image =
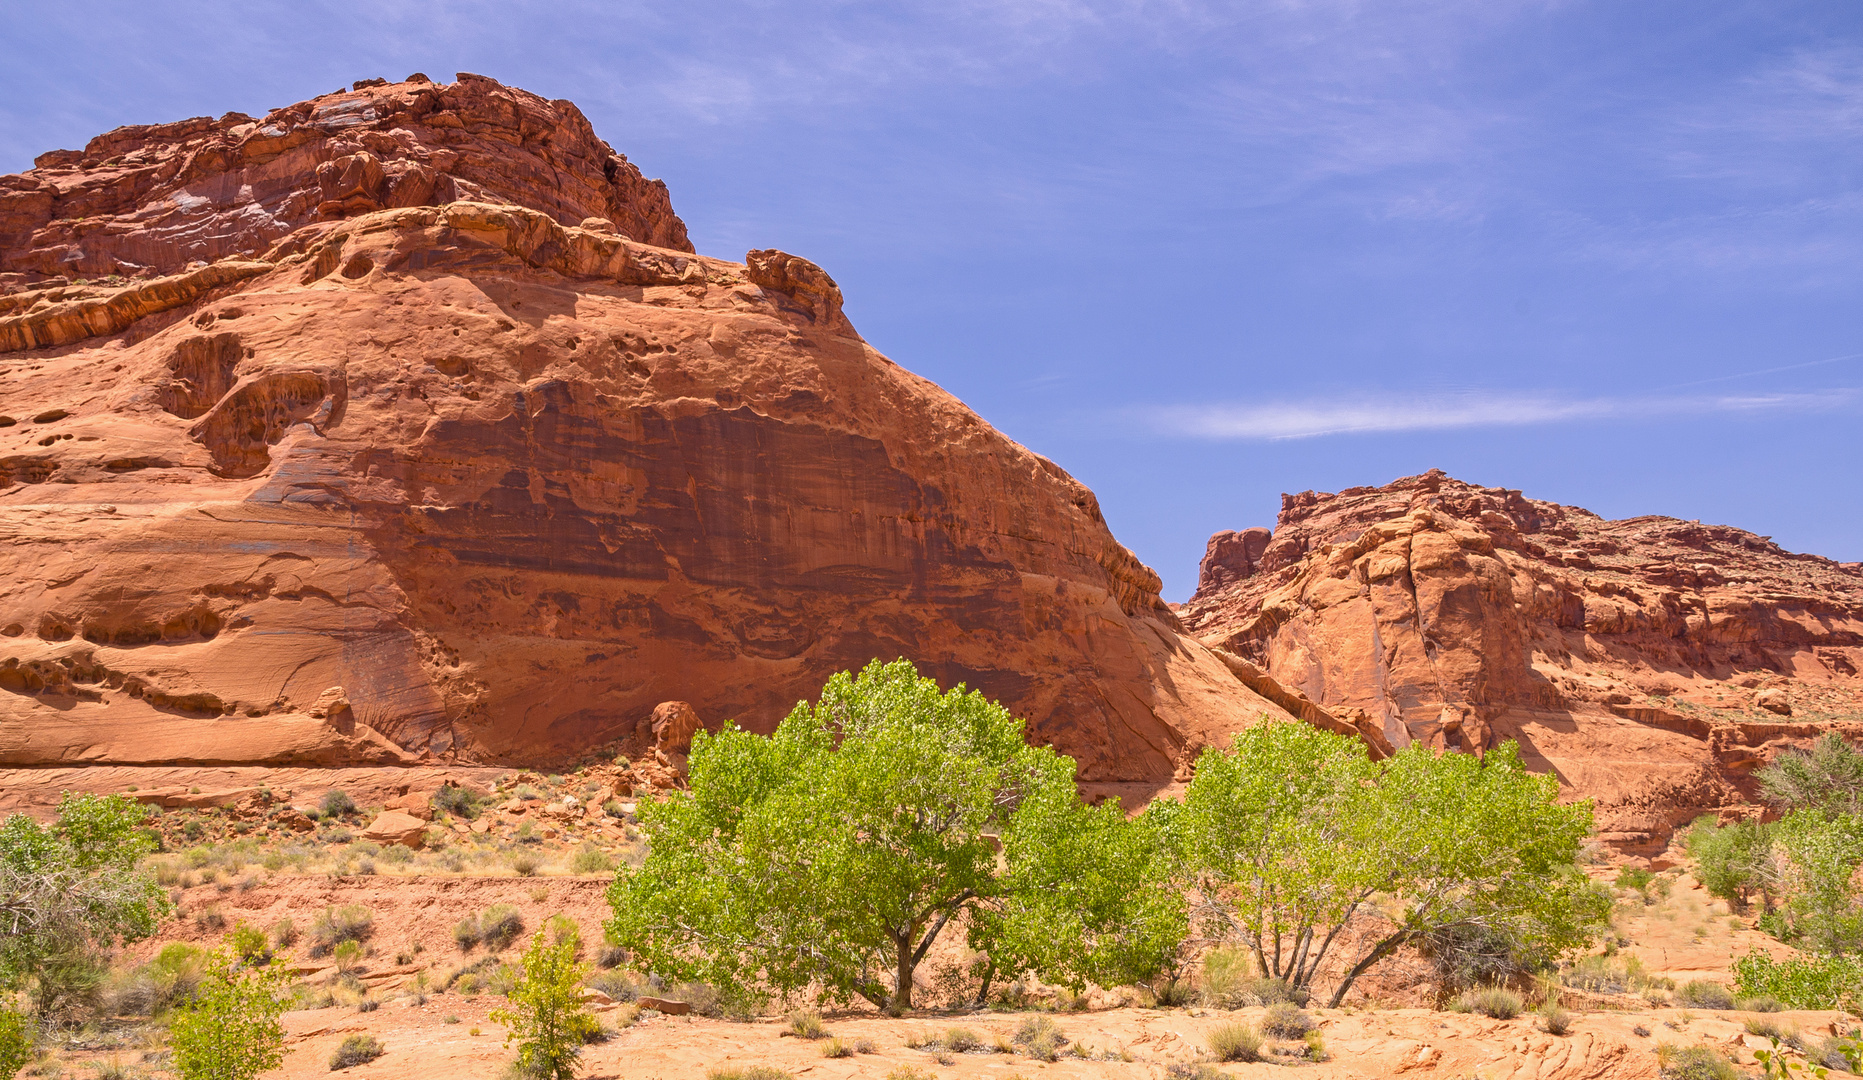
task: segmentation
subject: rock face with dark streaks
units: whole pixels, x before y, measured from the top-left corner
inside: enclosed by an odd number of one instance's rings
[[[1160,786],[1181,775],[1195,751],[1264,713],[1286,717],[1177,626],[1156,577],[1111,536],[1089,489],[866,345],[846,320],[833,278],[806,259],[766,249],[740,263],[692,255],[664,193],[596,139],[575,108],[465,76],[459,83],[367,86],[246,121],[201,121],[115,133],[0,186],[53,199],[50,211],[10,204],[7,229],[0,261],[23,275],[120,258],[151,269],[148,279],[44,285],[0,300],[0,764],[558,762],[601,748],[656,748],[655,706],[681,701],[705,721],[767,730],[834,671],[904,655],[947,684],[967,681],[1029,719],[1031,736],[1077,757],[1086,781]],[[102,230],[67,229],[77,193],[109,222]]]

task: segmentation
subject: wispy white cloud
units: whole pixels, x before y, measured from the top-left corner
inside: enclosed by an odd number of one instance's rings
[[[1337,435],[1433,431],[1695,415],[1785,413],[1835,410],[1850,407],[1863,397],[1856,388],[1835,388],[1808,393],[1771,393],[1705,396],[1575,397],[1552,393],[1472,390],[1431,394],[1396,394],[1355,397],[1148,407],[1136,411],[1141,422],[1155,433],[1196,439],[1273,441]]]

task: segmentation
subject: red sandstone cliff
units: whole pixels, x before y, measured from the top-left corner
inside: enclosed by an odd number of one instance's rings
[[[1474,487],[1435,472],[1378,487],[1285,496],[1277,528],[1219,533],[1211,539],[1196,594],[1181,610],[1186,626],[1206,641],[1324,710],[1334,727],[1360,729],[1375,746],[1424,742],[1472,750],[1512,738],[1577,793],[1598,798],[1603,826],[1624,843],[1656,842],[1697,813],[1750,802],[1751,770],[1778,746],[1829,729],[1863,732],[1863,566],[1786,552],[1768,539],[1741,530],[1659,517],[1607,521],[1582,509],[1524,498],[1518,491]]]
[[[1179,627],[1158,596],[1159,580],[1110,535],[1091,491],[864,343],[846,321],[833,279],[805,259],[753,250],[742,263],[692,256],[664,193],[596,139],[576,109],[463,75],[456,85],[376,85],[246,119],[129,129],[9,179],[0,262],[27,277],[64,267],[174,271],[145,281],[49,284],[0,298],[0,763],[552,761],[642,735],[658,702],[689,701],[703,718],[767,729],[836,670],[902,654],[948,684],[966,680],[1031,720],[1031,735],[1079,758],[1086,780],[1165,784],[1198,748],[1264,712],[1282,715]]]

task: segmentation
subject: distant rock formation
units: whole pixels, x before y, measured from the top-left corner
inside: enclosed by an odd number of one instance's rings
[[[1196,594],[1179,612],[1205,643],[1251,663],[1377,745],[1425,744],[1476,751],[1511,737],[1579,794],[1595,796],[1609,827],[1625,843],[1656,842],[1697,813],[1748,802],[1754,794],[1751,772],[1772,748],[1826,729],[1863,731],[1863,566],[1786,552],[1766,536],[1656,516],[1609,522],[1581,509],[1525,498],[1518,491],[1475,487],[1434,471],[1381,486],[1285,496],[1277,528],[1219,533],[1211,539]]]
[[[801,257],[760,249],[739,263],[693,255],[663,191],[595,138],[576,109],[465,75],[457,84],[366,85],[267,115],[121,130],[8,179],[0,264],[17,275],[0,304],[0,361],[7,373],[0,451],[0,764],[551,764],[637,741],[674,758],[697,718],[767,731],[836,671],[902,655],[947,685],[966,682],[1028,718],[1030,738],[1077,757],[1085,781],[1151,790],[1182,777],[1196,751],[1261,715],[1288,716],[1178,627],[1153,574],[1111,536],[1092,491],[859,339],[832,276]],[[133,271],[141,279],[60,283],[26,278]]]

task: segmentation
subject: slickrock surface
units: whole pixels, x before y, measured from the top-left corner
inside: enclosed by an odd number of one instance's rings
[[[1863,736],[1863,566],[1786,552],[1768,539],[1737,529],[1659,517],[1607,521],[1581,509],[1525,498],[1518,491],[1475,487],[1435,472],[1375,487],[1285,496],[1277,528],[1218,533],[1210,542],[1196,594],[1181,612],[1186,625],[1245,669],[1251,665],[1385,747],[1419,741],[1471,750],[1513,738],[1576,793],[1598,798],[1602,827],[1627,846],[1660,846],[1672,827],[1702,812],[1751,803],[1753,769],[1784,745],[1801,744],[1827,728]]]
[[[1209,650],[1181,634],[1152,573],[1110,535],[1091,491],[864,343],[842,315],[840,290],[818,266],[780,251],[751,251],[743,264],[691,255],[665,197],[595,139],[575,109],[465,76],[458,84],[369,86],[233,124],[205,121],[114,134],[0,187],[51,183],[123,212],[73,249],[54,226],[8,232],[3,259],[38,269],[112,252],[162,273],[152,280],[47,286],[0,299],[0,637],[0,764],[405,765],[431,761],[548,764],[597,748],[655,749],[654,709],[686,701],[702,722],[768,729],[835,670],[905,655],[942,681],[978,687],[1031,721],[1031,736],[1077,757],[1087,781],[1160,786],[1179,776],[1193,751],[1276,707],[1251,691]],[[367,151],[398,181],[353,200],[323,166]],[[206,208],[162,194],[161,170],[211,155],[220,163],[191,191],[218,192]],[[424,151],[452,198],[399,199]]]
[[[243,114],[123,127],[94,138],[82,151],[60,150],[40,155],[25,174],[0,177],[0,289],[94,277],[165,275],[231,256],[256,256],[299,227],[390,208],[442,204],[458,200],[520,203],[569,226],[595,216],[641,243],[691,252],[684,224],[673,212],[667,191],[597,137],[583,114],[569,101],[553,101],[464,72],[445,86],[418,75],[392,85],[376,79],[254,118]]]

